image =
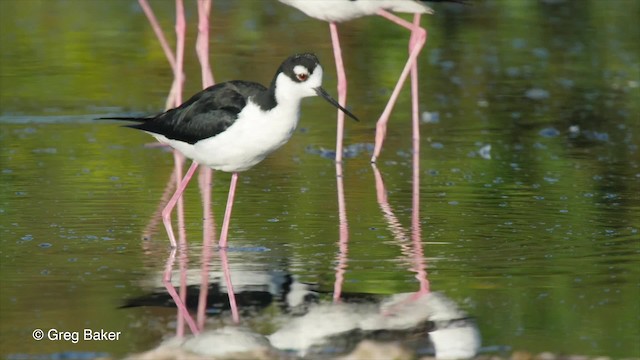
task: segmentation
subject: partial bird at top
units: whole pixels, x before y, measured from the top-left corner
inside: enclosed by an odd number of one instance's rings
[[[409,57],[389,100],[377,123],[374,152],[371,161],[375,163],[381,151],[386,132],[386,125],[403,84],[411,71],[412,87],[412,107],[414,152],[419,152],[419,137],[418,92],[417,57],[426,41],[427,35],[426,30],[420,27],[420,15],[434,12],[424,1],[412,0],[280,0],[280,2],[296,8],[311,17],[329,22],[338,79],[338,100],[341,105],[346,104],[347,82],[336,23],[370,15],[379,15],[411,31],[409,43]],[[337,118],[336,155],[336,161],[341,163],[343,148],[344,126],[344,114],[339,112]],[[413,23],[406,21],[390,12],[415,13]],[[466,0],[433,0],[429,2],[445,2],[466,3]]]

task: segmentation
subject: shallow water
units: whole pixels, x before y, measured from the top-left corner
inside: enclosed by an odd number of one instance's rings
[[[430,36],[420,60],[421,111],[420,202],[421,237],[430,288],[443,293],[476,318],[484,346],[618,357],[639,357],[640,161],[639,153],[640,119],[638,1],[593,2],[483,2],[470,6],[439,7],[437,14],[422,21]],[[91,119],[101,115],[161,111],[173,75],[136,1],[0,1],[0,44],[2,48],[0,88],[0,354],[17,358],[29,353],[50,357],[64,353],[123,355],[149,349],[176,332],[175,309],[153,307],[117,309],[125,300],[151,291],[168,259],[167,236],[156,213],[173,167],[172,155],[163,149],[147,147],[150,136]],[[340,27],[349,79],[349,106],[363,121],[347,123],[346,144],[355,150],[343,167],[349,245],[343,291],[388,294],[417,291],[418,283],[406,242],[411,233],[412,194],[409,92],[403,92],[392,118],[379,166],[397,224],[389,221],[377,201],[374,173],[368,158],[376,121],[404,62],[406,33],[379,18],[361,19]],[[252,170],[241,175],[230,235],[229,261],[236,279],[245,271],[285,271],[330,293],[333,289],[340,233],[335,167],[331,157],[335,131],[335,111],[320,100],[305,100],[300,128],[288,144]],[[327,26],[274,1],[213,1],[211,54],[214,75],[218,81],[242,78],[268,82],[280,61],[294,51],[316,51],[326,69],[325,88],[335,93],[334,69]],[[194,183],[185,197],[185,221],[189,247],[189,268],[200,268],[203,230],[201,197]],[[35,328],[75,331],[87,328],[123,332],[116,342],[34,341],[30,335]],[[192,50],[195,35],[196,5],[186,1],[189,29],[187,45],[185,96],[200,88],[198,62]],[[215,173],[212,208],[217,226],[224,210],[229,174]],[[172,28],[173,2],[151,4],[165,29]],[[268,332],[272,325],[268,315],[242,319],[260,332]],[[210,325],[230,321],[227,313],[210,321]],[[210,266],[220,268],[215,253]]]

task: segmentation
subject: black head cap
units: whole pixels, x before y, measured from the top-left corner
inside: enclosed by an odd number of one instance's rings
[[[315,54],[309,53],[302,53],[293,55],[286,59],[280,66],[276,75],[281,72],[283,73],[296,82],[301,82],[296,78],[296,74],[294,72],[294,68],[299,65],[303,66],[310,72],[308,73],[313,73],[315,69],[319,64],[319,61]]]

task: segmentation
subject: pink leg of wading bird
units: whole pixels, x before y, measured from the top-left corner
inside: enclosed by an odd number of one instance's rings
[[[412,87],[412,115],[414,127],[414,137],[419,136],[416,132],[417,126],[419,120],[418,107],[417,68],[417,58],[425,43],[427,38],[427,31],[419,26],[420,18],[420,14],[415,14],[413,24],[408,22],[385,10],[379,10],[378,14],[401,26],[411,30],[411,35],[409,47],[409,57],[397,84],[393,91],[388,103],[379,119],[377,123],[374,152],[370,162],[376,162],[381,151],[386,132],[387,123],[391,112],[401,89],[410,71],[413,84]]]
[[[211,241],[214,237],[214,229],[210,198],[211,186],[211,171],[203,173],[205,174],[199,177],[200,184],[201,189],[204,189],[203,200],[203,212],[204,216],[203,227],[203,245],[201,265],[201,281],[197,312],[197,322],[199,329],[203,329],[205,324],[206,316],[206,310],[209,281],[209,266],[211,258]],[[239,313],[231,279],[231,273],[228,261],[226,249],[220,249],[219,254],[220,256],[221,266],[227,286],[227,290],[232,317],[234,323],[239,323],[240,320]]]
[[[209,65],[208,56],[208,35],[209,13],[212,4],[209,0],[199,0],[198,4],[199,16],[199,34],[196,47],[199,59],[202,67],[203,85],[205,87],[213,85],[213,76]],[[192,162],[191,166],[184,177],[178,184],[176,191],[163,210],[162,215],[163,220],[172,248],[177,246],[171,220],[171,212],[177,203],[180,212],[180,199],[193,175],[198,166],[197,162]],[[230,188],[229,201],[223,222],[222,232],[219,243],[219,247],[226,247],[229,224],[231,212],[237,180],[237,174],[234,174]],[[182,78],[182,72],[181,63],[184,50],[184,42],[179,41],[177,46],[178,50],[178,55],[176,59],[176,73],[180,72],[180,78]],[[181,16],[178,17],[176,29],[180,29],[184,32],[184,12],[182,8]],[[205,173],[212,170],[206,168],[200,176],[206,176]],[[181,0],[176,1],[181,3]]]
[[[214,80],[211,68],[209,62],[209,18],[211,6],[211,0],[198,0],[198,13],[199,17],[198,28],[198,37],[196,41],[196,50],[201,67],[203,88],[206,88],[214,84]]]
[[[345,70],[342,58],[341,48],[338,34],[336,22],[330,22],[329,24],[335,61],[336,63],[337,79],[338,101],[340,105],[344,107],[346,105],[347,87],[347,82]],[[337,118],[336,152],[335,160],[338,164],[342,162],[343,152],[344,124],[345,113],[339,110],[338,109]]]
[[[174,56],[148,3],[144,0],[138,0],[149,20],[156,35],[174,72],[174,81],[166,103],[167,108],[181,105],[181,98],[183,78],[182,67],[183,67],[185,30],[184,9],[182,0],[176,0],[176,15],[177,56]],[[209,15],[211,7],[211,0],[198,0],[198,11],[199,15],[198,36],[196,48],[202,71],[202,83],[204,88],[214,84],[213,75],[209,63],[208,51],[209,31]],[[181,243],[185,242],[183,207],[181,197],[174,195],[163,211],[163,221],[168,232],[172,246],[176,246],[175,240],[171,226],[170,217],[171,209],[178,203],[178,220]],[[165,285],[176,303],[179,311],[182,315],[179,319],[178,335],[183,335],[181,330],[184,318],[194,333],[198,332],[184,305],[185,287],[181,286],[181,297],[177,294],[170,281],[171,271],[166,271],[164,277]],[[205,168],[201,172],[201,188],[204,197],[203,204],[209,211],[205,211],[205,217],[210,217],[210,198],[211,169]],[[174,150],[175,166],[175,174],[177,186],[176,192],[182,193],[186,187],[187,182],[180,182],[184,157]],[[213,238],[207,230],[213,227],[211,217],[204,222],[205,229],[204,238],[205,248],[209,249],[208,243]],[[198,325],[202,328],[204,320],[200,307],[198,313]],[[192,165],[188,178],[192,176],[196,166]],[[169,258],[175,258],[175,250]],[[237,323],[237,307],[234,318]],[[231,301],[234,306],[236,301]]]
[[[208,62],[208,22],[209,17],[208,12],[211,6],[209,0],[201,0],[198,2],[199,16],[199,38],[197,42],[197,52],[202,66],[203,84],[205,87],[213,84],[213,77]],[[190,167],[185,176],[181,181],[174,195],[170,200],[162,213],[163,221],[169,237],[172,248],[176,246],[175,236],[173,232],[170,215],[173,208],[181,197],[198,166],[197,162],[192,162]],[[219,245],[222,249],[226,247],[231,212],[233,204],[238,175],[235,172],[232,176],[227,205],[220,238]]]
[[[176,191],[163,210],[162,213],[163,222],[167,231],[172,248],[177,246],[170,216],[173,209],[178,202],[197,168],[198,164],[193,161],[184,178],[179,183]],[[206,86],[213,83],[213,77],[208,62],[208,14],[199,13],[199,18],[200,22],[199,29],[199,39],[197,43],[197,51],[201,62],[203,78],[203,85]],[[226,211],[219,243],[219,247],[226,247],[230,218],[234,197],[238,174],[234,173],[232,177]],[[180,65],[183,59],[184,43],[179,41],[177,46],[178,50],[178,55],[176,58],[176,75],[180,69],[180,79],[182,79],[182,68]],[[180,8],[181,14],[177,21],[176,29],[180,29],[184,32],[184,10]],[[200,0],[198,4],[199,10],[206,11],[210,10],[210,1],[204,0]],[[176,1],[182,3],[181,0]],[[143,2],[146,0],[139,0]]]
[[[425,43],[427,35],[426,30],[420,27],[420,22],[421,14],[415,13],[413,24],[408,22],[385,10],[379,10],[377,14],[395,23],[406,28],[411,31],[411,35],[409,43],[409,57],[404,69],[384,110],[377,123],[374,152],[371,161],[375,163],[381,151],[386,133],[386,127],[391,112],[396,102],[400,91],[410,71],[411,72],[412,88],[412,119],[414,126],[414,139],[417,135],[416,130],[419,123],[418,94],[418,85],[417,58]],[[337,78],[338,102],[345,107],[347,92],[347,82],[336,23],[331,21],[329,24],[335,60],[336,64]],[[336,162],[341,162],[343,155],[344,121],[344,113],[338,110],[337,125],[336,148]]]
[[[151,8],[146,0],[139,0],[139,3],[150,23],[172,68],[174,75],[174,80],[169,95],[167,99],[166,108],[170,108],[178,106],[182,103],[182,85],[184,81],[183,68],[186,25],[183,2],[182,0],[176,0],[176,55],[174,56],[168,43]],[[168,212],[166,205],[162,212],[162,219],[168,234],[171,245],[174,249],[177,245],[173,231],[169,231],[171,228],[170,214],[173,207],[177,204],[178,208],[178,221],[179,229],[184,229],[184,209],[182,199],[176,199],[171,208]],[[174,150],[174,170],[176,181],[176,187],[180,189],[180,181],[182,177],[182,170],[184,162],[184,156],[178,152]]]
[[[139,3],[146,15],[159,41],[172,68],[174,75],[174,79],[166,104],[166,108],[171,108],[180,105],[181,101],[183,78],[182,68],[183,68],[185,34],[185,28],[184,9],[182,0],[176,0],[176,23],[177,53],[175,57],[170,48],[163,34],[152,10],[146,0],[139,0]],[[185,302],[186,298],[186,254],[181,253],[181,260],[180,264],[181,276],[180,294],[177,293],[171,281],[171,276],[172,268],[176,255],[175,246],[169,257],[163,278],[163,282],[168,292],[174,301],[178,310],[177,336],[184,336],[184,322],[186,321],[193,333],[197,334],[199,331],[195,323],[187,310]],[[183,250],[186,250],[186,234],[184,230],[184,211],[182,201],[178,201],[178,221],[180,229],[180,242],[183,246]],[[179,152],[174,151],[174,175],[177,187],[179,188],[184,158]]]
[[[199,16],[198,33],[198,37],[196,43],[196,50],[201,67],[203,88],[207,88],[215,83],[209,62],[209,17],[211,6],[211,0],[198,0],[198,12]],[[232,317],[235,323],[239,323],[239,313],[233,289],[228,261],[226,254],[226,245],[233,198],[238,175],[235,172],[232,177],[232,190],[229,194],[230,198],[227,204],[228,210],[225,214],[222,231],[219,244],[222,248],[220,252],[221,263],[225,278]],[[205,182],[206,194],[204,197],[205,204],[210,203],[210,193],[212,170],[209,168],[203,168],[200,173],[201,182]],[[207,236],[207,231],[204,231],[205,237],[203,241],[205,248],[210,248],[213,236]],[[211,217],[210,205],[204,205],[209,209],[205,211],[206,216]],[[204,317],[198,316],[199,323],[204,324]],[[205,220],[205,229],[208,223]],[[206,287],[204,281],[202,285]]]

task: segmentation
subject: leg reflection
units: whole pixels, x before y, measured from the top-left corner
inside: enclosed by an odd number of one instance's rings
[[[388,201],[386,188],[381,174],[376,165],[372,164],[375,179],[377,199],[379,206],[382,211],[389,228],[400,247],[403,254],[411,266],[410,270],[416,273],[416,278],[420,284],[420,288],[416,295],[420,296],[429,292],[429,283],[427,277],[426,266],[422,247],[419,208],[419,166],[417,163],[419,156],[414,156],[414,169],[413,182],[412,205],[412,229],[410,238],[400,223]]]
[[[197,312],[197,322],[200,329],[204,328],[206,317],[206,311],[209,283],[209,278],[210,264],[212,256],[212,249],[215,238],[215,227],[213,219],[211,200],[211,193],[212,171],[201,171],[199,178],[199,185],[203,202],[203,241],[201,261],[201,281]]]
[[[227,290],[231,312],[232,312],[232,318],[235,323],[239,323],[240,319],[239,314],[232,283],[231,278],[231,274],[227,256],[227,248],[220,248],[219,252],[221,263],[222,268],[225,280],[227,286]]]
[[[173,268],[176,258],[177,249],[171,249],[170,254],[167,260],[163,276],[163,283],[167,291],[175,303],[178,310],[178,324],[177,335],[181,337],[181,333],[184,333],[184,330],[179,328],[185,323],[180,324],[182,321],[186,321],[190,329],[194,334],[198,334],[199,330],[189,312],[184,301],[181,298],[176,291],[171,281]]]
[[[346,206],[344,193],[343,172],[342,162],[336,162],[336,176],[338,200],[339,222],[339,249],[335,277],[333,298],[334,302],[339,302],[341,296],[344,279],[344,275],[347,266],[348,252],[348,223],[346,213]]]

